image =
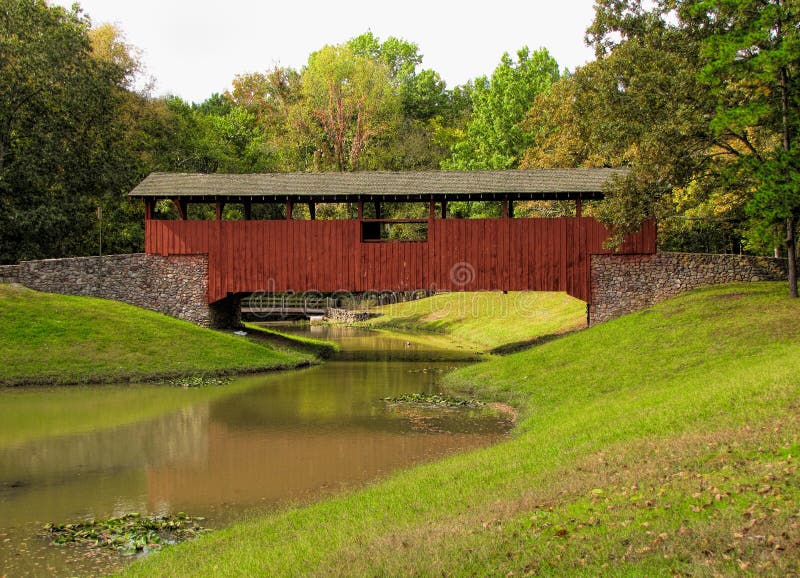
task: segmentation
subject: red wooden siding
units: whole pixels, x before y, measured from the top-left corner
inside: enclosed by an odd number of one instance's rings
[[[390,291],[422,289],[451,290],[509,290],[564,291],[586,302],[590,299],[589,255],[610,252],[601,246],[609,234],[604,226],[591,217],[543,219],[435,219],[430,222],[427,242],[361,242],[359,220],[189,221],[146,220],[145,252],[158,255],[209,254],[209,303],[224,298],[229,293],[303,291],[337,292]],[[654,253],[656,248],[655,223],[647,222],[640,232],[627,238],[621,253]]]

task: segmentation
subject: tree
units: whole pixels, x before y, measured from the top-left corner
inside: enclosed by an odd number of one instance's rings
[[[455,124],[463,124],[463,112],[469,107],[469,99],[463,100],[461,90],[449,91],[438,73],[430,69],[418,70],[423,58],[417,44],[400,38],[390,37],[383,41],[372,33],[368,32],[349,40],[346,44],[357,54],[384,64],[388,67],[390,82],[398,95],[402,110],[402,117],[393,129],[375,138],[369,152],[362,159],[364,168],[396,170],[421,170],[438,168],[449,153],[449,143],[444,143],[439,137]]]
[[[717,109],[710,126],[718,134],[738,134],[747,148],[731,163],[730,172],[754,184],[754,191],[747,207],[759,232],[771,231],[776,224],[782,223],[785,229],[785,245],[789,263],[789,283],[791,297],[798,297],[796,257],[796,232],[800,210],[800,154],[796,140],[800,122],[800,5],[794,0],[693,0],[682,3],[678,13],[689,26],[708,32],[702,46],[704,61],[702,77],[708,83],[717,102]]]
[[[361,157],[371,140],[392,130],[399,120],[399,99],[390,79],[389,70],[384,64],[357,54],[347,45],[327,46],[311,55],[302,73],[302,99],[293,107],[291,115],[295,131],[296,142],[299,148],[313,151],[315,168],[332,167],[338,171],[358,170]]]
[[[532,144],[531,135],[524,130],[521,125],[537,94],[547,91],[552,83],[559,78],[558,64],[544,48],[532,53],[525,47],[518,51],[516,62],[506,52],[489,80],[485,76],[477,79],[471,94],[472,108],[472,117],[467,126],[464,138],[453,146],[451,158],[442,162],[442,168],[460,170],[489,169],[503,169],[516,167],[524,151]]]
[[[598,6],[598,15],[588,35],[594,38],[598,59],[575,73],[577,114],[586,125],[593,153],[613,164],[631,166],[631,172],[612,186],[600,208],[599,216],[616,231],[615,241],[639,228],[645,218],[670,216],[674,211],[672,192],[697,180],[700,203],[720,186],[717,162],[721,151],[734,145],[726,135],[715,136],[709,129],[708,120],[714,109],[714,102],[698,76],[701,65],[699,40],[684,29],[671,25],[663,13],[642,11],[639,1],[608,3],[611,7]],[[607,38],[619,34],[620,41],[610,45]]]
[[[795,233],[799,204],[795,134],[798,121],[798,4],[781,0],[686,0],[648,5],[638,0],[604,0],[596,4],[596,17],[586,36],[595,47],[599,59],[577,73],[576,106],[593,102],[592,129],[597,147],[603,142],[623,153],[620,159],[633,165],[630,175],[611,186],[600,216],[620,233],[633,231],[645,217],[667,214],[677,206],[676,195],[689,190],[697,208],[713,203],[712,214],[723,207],[733,219],[750,218],[740,229],[752,249],[774,234],[774,226],[779,220],[785,225],[787,253],[790,261],[790,293],[796,295]]]
[[[292,109],[302,98],[300,74],[294,69],[277,66],[264,73],[254,73],[239,75],[233,80],[233,90],[227,94],[229,101],[255,115],[256,124],[260,132],[258,139],[258,146],[269,155],[273,170],[284,171],[297,170],[303,167],[302,155],[292,140],[292,131],[290,115]]]
[[[575,75],[568,75],[561,78],[552,85],[549,91],[537,94],[522,127],[529,134],[534,144],[525,151],[518,167],[528,169],[595,167],[613,166],[621,164],[621,160],[603,151],[592,134],[592,114],[586,115],[576,104],[578,83]]]
[[[133,80],[142,70],[141,53],[137,48],[126,42],[125,35],[116,24],[104,23],[93,28],[88,31],[92,55],[96,60],[110,64],[123,73],[123,82],[126,88],[130,88]]]
[[[422,58],[417,44],[391,36],[382,42],[372,32],[368,31],[348,41],[346,45],[354,54],[384,64],[387,68],[390,79],[396,86],[402,83],[407,79],[414,76],[417,66],[421,64]]]
[[[114,121],[122,103],[121,90],[128,85],[132,71],[110,57],[93,54],[89,20],[78,11],[49,6],[42,0],[1,0],[0,5],[0,262],[13,262],[19,259],[82,254],[96,249],[96,208],[117,186],[123,159],[114,145],[119,133]]]

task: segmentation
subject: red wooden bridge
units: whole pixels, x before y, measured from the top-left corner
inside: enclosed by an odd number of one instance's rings
[[[208,255],[208,303],[251,292],[349,292],[426,290],[449,291],[563,291],[588,303],[591,299],[590,255],[611,252],[602,247],[610,232],[594,218],[582,216],[582,201],[600,199],[607,181],[623,171],[612,169],[573,169],[569,170],[452,172],[445,171],[235,175],[150,174],[130,195],[145,200],[145,249],[150,255]],[[573,216],[553,218],[519,218],[514,215],[514,202],[528,200],[558,200],[574,202]],[[448,217],[448,201],[498,201],[502,209],[498,218],[462,219]],[[645,254],[656,252],[656,225],[648,221],[638,233],[626,238],[620,253]],[[427,203],[425,218],[381,219],[381,203]],[[324,220],[315,218],[318,203],[346,203],[353,208],[353,218]],[[414,240],[386,239],[386,229],[400,225],[413,228]],[[205,205],[209,220],[189,219],[192,204]],[[223,220],[225,206],[236,205],[240,220]],[[167,219],[157,209],[169,201],[175,218]],[[259,205],[271,205],[270,219],[258,218]],[[283,218],[275,218],[277,205],[283,209]]]

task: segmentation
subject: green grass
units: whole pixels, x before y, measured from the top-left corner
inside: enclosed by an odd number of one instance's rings
[[[377,329],[386,329],[402,333],[426,333],[446,336],[448,340],[485,351],[496,350],[504,352],[534,344],[543,337],[585,327],[586,323],[586,304],[563,293],[515,292],[504,294],[497,292],[475,293],[444,293],[420,300],[382,306],[374,309],[380,316],[365,322],[365,326]]]
[[[797,470],[800,434],[800,301],[787,299],[785,285],[760,283],[700,289],[647,310],[511,355],[458,370],[445,378],[452,392],[511,403],[521,411],[513,437],[498,445],[401,472],[371,486],[305,507],[290,508],[166,550],[127,569],[128,575],[531,575],[642,576],[759,574],[781,576],[800,572],[800,477]]]
[[[36,292],[18,286],[0,284],[0,385],[43,384],[70,384],[151,380],[182,375],[240,373],[286,368],[308,363],[312,359],[309,355],[295,351],[256,344],[234,335],[206,329],[150,311],[113,301]]]

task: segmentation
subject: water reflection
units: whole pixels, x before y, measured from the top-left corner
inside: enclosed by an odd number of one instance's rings
[[[383,337],[376,341],[381,361],[334,361],[307,370],[244,378],[227,395],[186,405],[178,411],[133,424],[67,436],[49,437],[0,448],[0,575],[78,573],[97,570],[70,550],[55,550],[35,534],[42,523],[118,515],[132,511],[159,513],[182,511],[208,517],[211,525],[223,525],[259,507],[272,507],[290,500],[307,499],[373,479],[405,466],[493,442],[510,425],[496,416],[446,412],[431,418],[391,410],[381,399],[405,392],[435,392],[440,375],[455,366],[453,362],[396,361],[410,349],[405,343]],[[339,332],[344,351],[369,351],[369,334]],[[104,394],[114,390],[112,385],[83,391],[97,396],[97,411],[102,411]]]
[[[474,361],[482,355],[458,345],[448,348],[437,347],[427,343],[421,343],[414,340],[389,333],[373,331],[354,327],[330,325],[282,324],[264,323],[263,326],[274,327],[283,331],[337,342],[342,349],[336,358],[340,360],[380,361],[434,361],[438,360],[461,361]]]

